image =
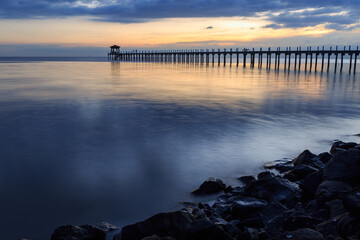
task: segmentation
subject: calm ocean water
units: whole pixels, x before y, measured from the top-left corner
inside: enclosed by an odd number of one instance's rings
[[[349,74],[290,72],[230,67],[208,67],[204,65],[145,63],[110,63],[101,58],[86,59],[12,58],[1,58],[0,63],[0,210],[0,239],[14,240],[23,237],[43,240],[48,239],[54,229],[58,226],[66,224],[94,224],[104,221],[120,226],[140,220],[158,212],[178,209],[181,201],[200,201],[188,194],[210,176],[222,178],[228,184],[236,184],[236,177],[257,172],[265,162],[298,155],[304,148],[316,153],[328,151],[332,140],[360,141],[354,134],[360,133],[360,72],[355,75]]]

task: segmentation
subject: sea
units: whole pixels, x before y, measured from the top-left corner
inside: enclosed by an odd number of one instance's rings
[[[285,70],[282,63],[279,69],[254,68],[205,64],[142,62],[108,62],[106,58],[64,58],[31,57],[27,58],[0,58],[0,239],[12,240],[26,238],[37,240],[48,240],[56,227],[63,225],[97,224],[107,222],[120,227],[145,219],[157,213],[175,210],[183,207],[184,202],[210,201],[214,197],[195,197],[190,193],[209,177],[221,178],[227,185],[239,185],[237,177],[256,174],[261,171],[264,163],[281,159],[292,159],[306,149],[316,154],[328,151],[335,140],[360,142],[360,101],[360,70],[349,74],[347,61],[342,72],[334,73],[333,62],[329,71],[305,71],[303,63],[300,70]]]

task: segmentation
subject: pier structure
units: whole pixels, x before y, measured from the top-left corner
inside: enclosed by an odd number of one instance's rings
[[[351,50],[351,46],[340,49],[337,45],[334,50],[331,46],[327,51],[324,47],[315,49],[309,47],[305,50],[300,47],[293,49],[289,47],[282,49],[279,47],[274,50],[270,48],[264,50],[261,48],[258,50],[245,48],[239,51],[239,48],[233,49],[210,49],[163,50],[137,51],[139,50],[125,51],[120,51],[120,46],[112,45],[108,54],[108,60],[113,61],[158,62],[189,63],[212,65],[226,65],[229,59],[229,66],[235,64],[238,68],[240,56],[243,58],[243,67],[246,67],[247,59],[250,58],[250,67],[254,68],[257,61],[257,68],[263,68],[263,57],[266,56],[266,69],[271,69],[272,59],[275,59],[274,63],[274,68],[280,70],[280,61],[283,57],[283,66],[284,70],[289,70],[293,67],[294,71],[301,70],[302,58],[305,57],[304,68],[305,71],[319,71],[319,66],[321,72],[328,71],[329,73],[332,55],[335,59],[334,72],[343,71],[344,63],[344,56],[349,56],[349,73],[356,73],[357,59],[360,53],[359,47]],[[325,57],[327,57],[327,61],[325,63]]]

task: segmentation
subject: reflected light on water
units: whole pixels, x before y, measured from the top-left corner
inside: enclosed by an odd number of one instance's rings
[[[180,208],[180,201],[201,201],[188,194],[209,176],[219,177],[229,184],[236,184],[236,176],[259,172],[263,163],[285,157],[294,157],[306,148],[315,153],[329,150],[331,140],[338,138],[351,141],[359,141],[358,137],[352,135],[360,132],[360,80],[358,75],[274,71],[274,70],[198,65],[149,63],[65,62],[0,63],[0,153],[0,211],[2,215],[0,235],[8,240],[24,237],[46,240],[57,226],[70,223],[74,224],[95,223],[106,221],[120,226],[134,222],[158,212]]]

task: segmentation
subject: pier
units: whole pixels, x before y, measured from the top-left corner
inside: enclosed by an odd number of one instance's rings
[[[354,51],[351,47],[340,49],[338,47],[326,49],[324,47],[314,50],[309,47],[304,51],[299,47],[292,50],[290,46],[282,50],[280,47],[273,51],[272,48],[255,50],[255,48],[238,50],[240,48],[226,50],[214,49],[165,50],[141,51],[136,50],[130,51],[121,51],[119,46],[115,45],[110,47],[110,51],[108,54],[108,61],[115,61],[150,62],[194,63],[210,65],[222,65],[226,66],[228,61],[228,65],[239,67],[240,63],[240,58],[242,58],[242,66],[245,67],[248,59],[251,68],[257,67],[262,69],[264,57],[265,58],[264,65],[265,69],[271,69],[273,59],[274,59],[273,68],[279,70],[282,66],[284,70],[292,69],[295,71],[301,69],[301,64],[304,63],[304,71],[314,71],[329,72],[330,68],[331,60],[335,59],[334,66],[334,72],[344,72],[344,56],[349,57],[348,71],[355,73],[357,65],[357,59],[360,52],[358,46]],[[284,65],[280,66],[281,58]]]

